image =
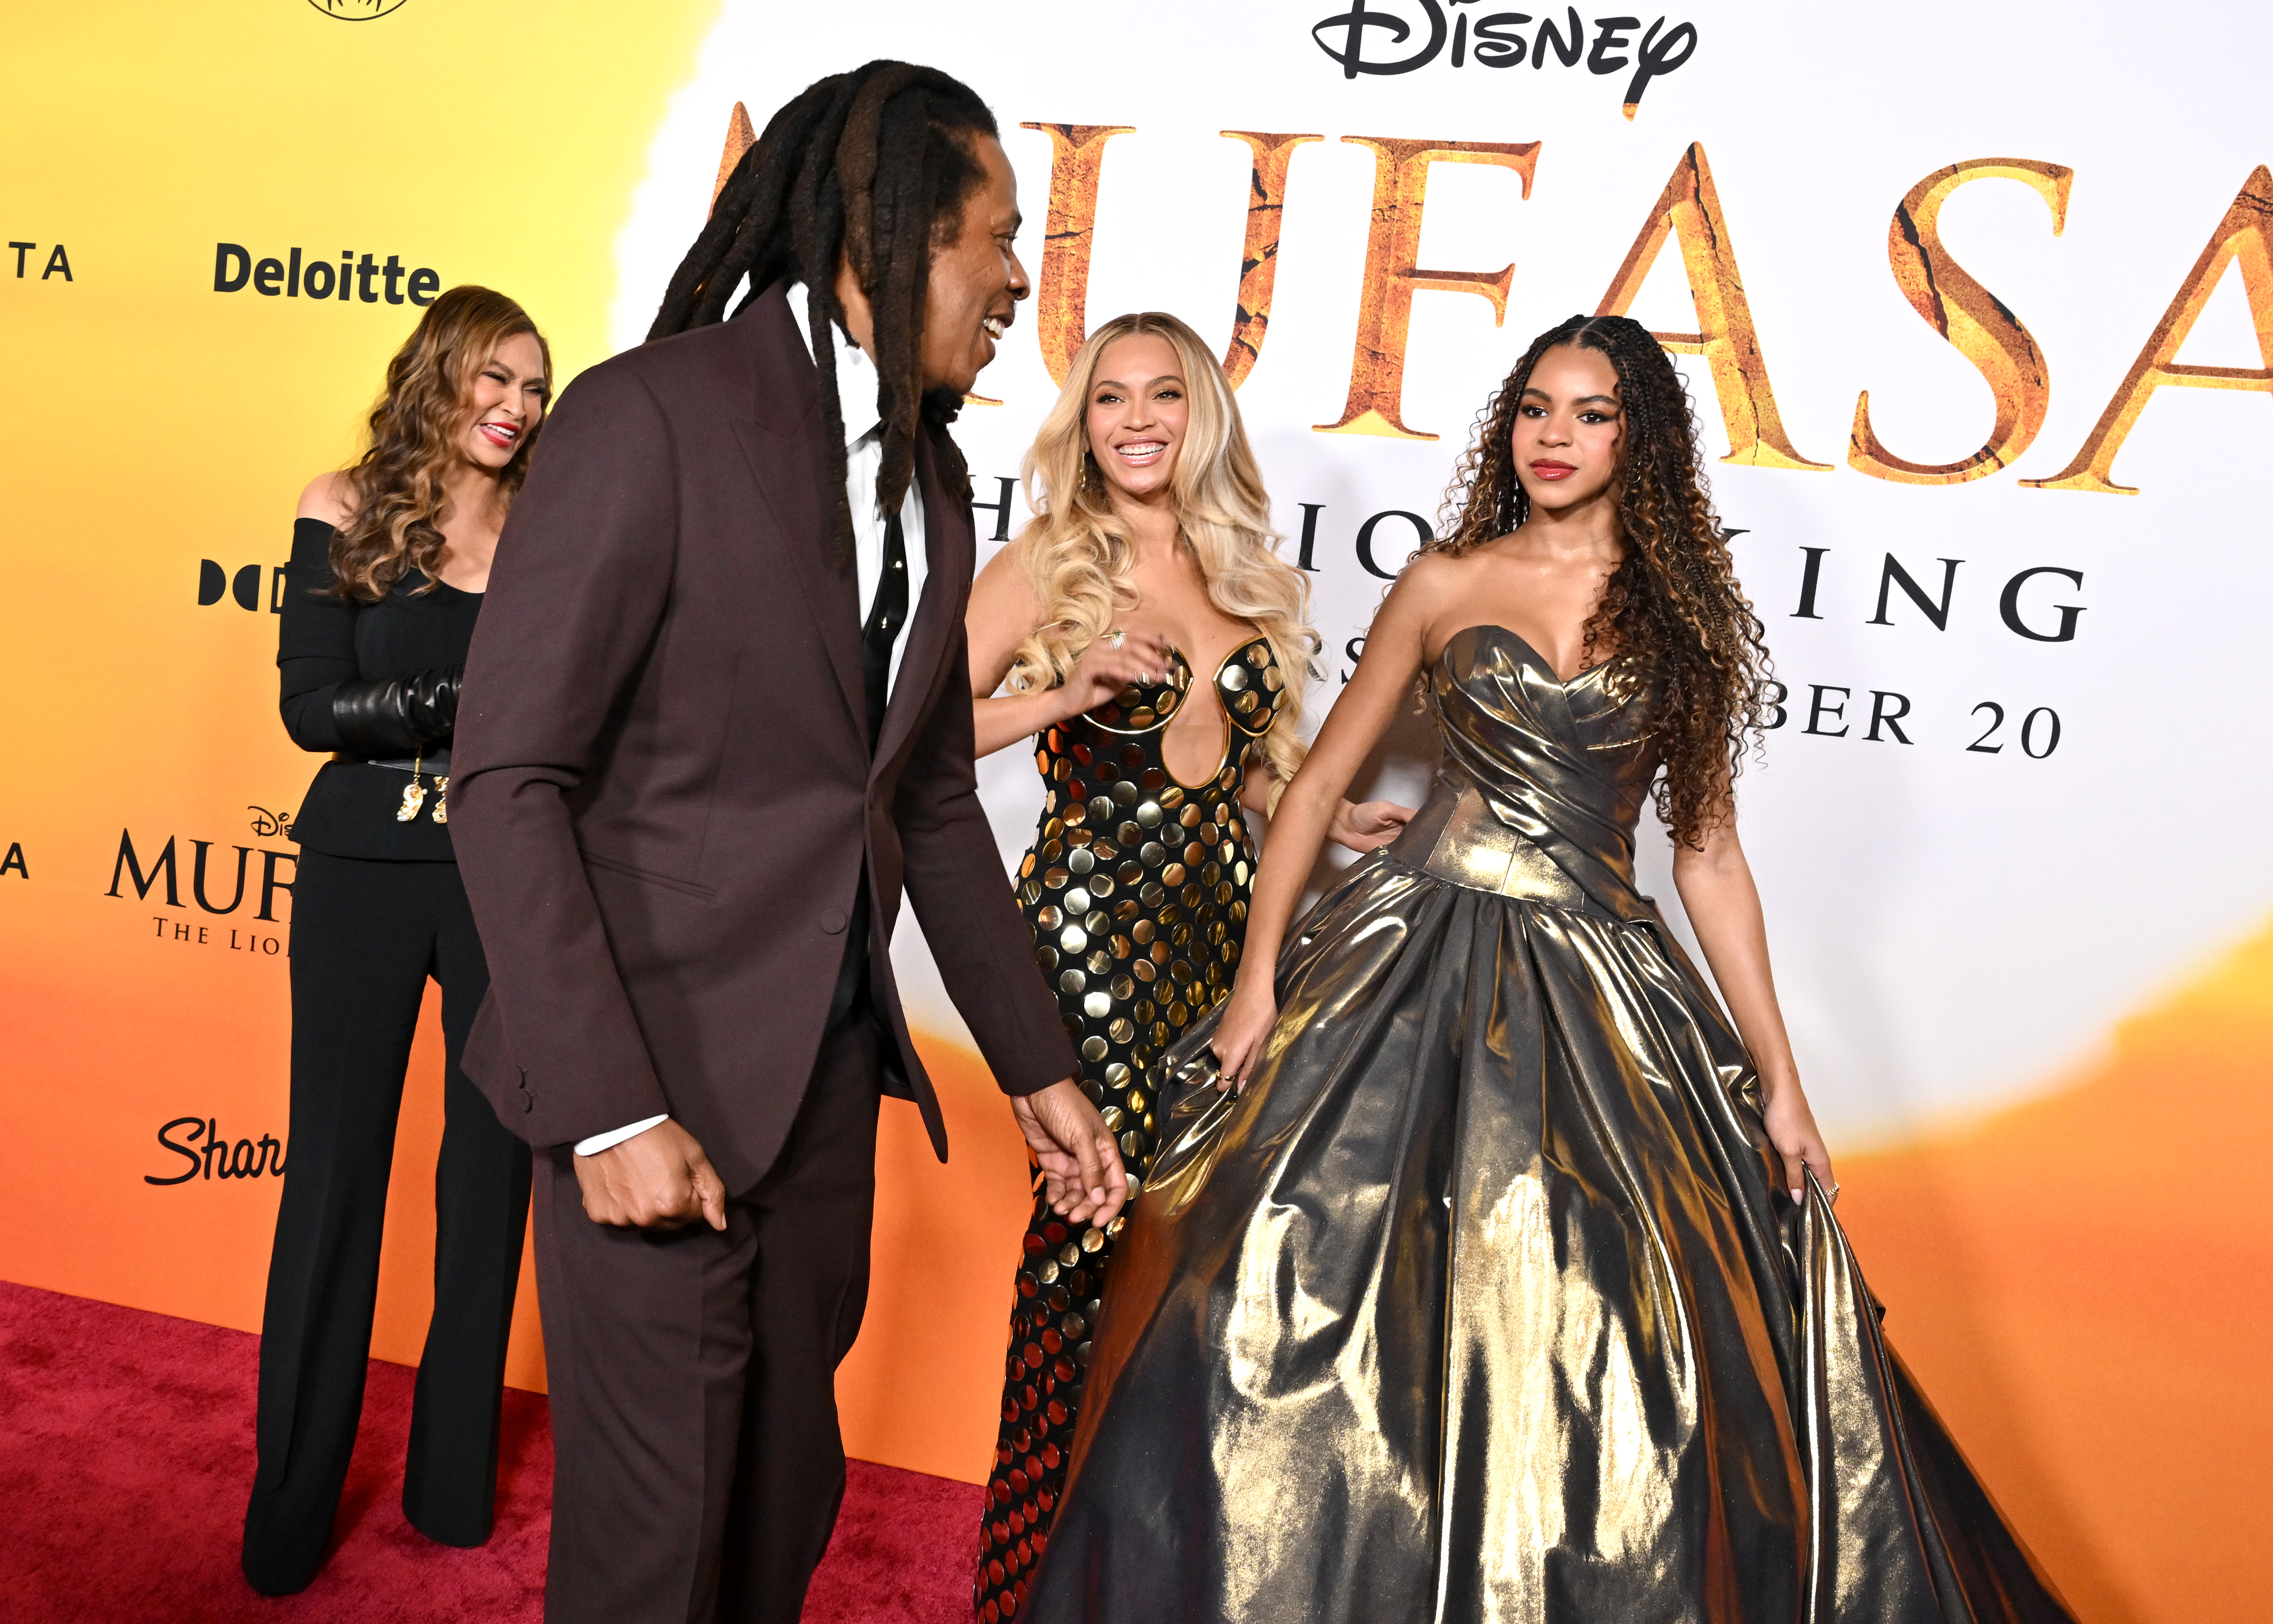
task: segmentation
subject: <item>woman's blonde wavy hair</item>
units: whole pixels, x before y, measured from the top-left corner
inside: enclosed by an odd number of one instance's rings
[[[431,591],[446,541],[437,525],[447,500],[442,478],[461,455],[456,443],[470,416],[474,379],[501,342],[524,332],[536,339],[550,383],[551,356],[543,335],[521,306],[506,296],[478,286],[463,285],[446,290],[430,304],[388,366],[384,389],[368,420],[368,448],[349,473],[355,510],[335,536],[329,553],[338,593],[347,598],[375,603],[413,568],[425,576],[416,592]],[[526,432],[499,479],[499,494],[508,505],[523,482],[542,423]]]
[[[1129,583],[1135,551],[1128,528],[1112,511],[1107,487],[1087,442],[1085,410],[1102,354],[1114,341],[1137,335],[1160,337],[1174,350],[1189,395],[1189,417],[1172,481],[1183,542],[1192,550],[1212,605],[1228,617],[1253,624],[1269,643],[1287,686],[1279,718],[1259,742],[1272,775],[1281,785],[1292,778],[1306,751],[1298,729],[1317,638],[1307,620],[1308,584],[1301,571],[1277,556],[1265,488],[1234,396],[1215,358],[1191,328],[1172,314],[1147,312],[1119,315],[1091,335],[1072,361],[1064,386],[1021,463],[1025,500],[1035,515],[1010,544],[1044,609],[1044,623],[1017,647],[1007,681],[1011,690],[1030,691],[1061,685],[1091,643],[1136,600]]]

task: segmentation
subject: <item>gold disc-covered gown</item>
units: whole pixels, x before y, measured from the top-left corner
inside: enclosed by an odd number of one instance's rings
[[[1230,993],[1243,941],[1254,860],[1239,796],[1250,763],[1285,703],[1285,685],[1268,640],[1257,636],[1232,650],[1212,675],[1224,740],[1214,774],[1188,786],[1174,778],[1165,754],[1167,728],[1189,696],[1196,673],[1172,648],[1165,681],[1127,688],[1114,700],[1047,730],[1037,741],[1036,763],[1046,786],[1040,825],[1018,872],[1017,901],[1035,936],[1037,963],[1058,995],[1061,1018],[1081,1056],[1080,1084],[1116,1137],[1129,1175],[1144,1177],[1163,1124],[1147,1074],[1174,1039]],[[976,1624],[995,1624],[1016,1617],[1033,1564],[1046,1545],[1082,1402],[1084,1366],[1121,1225],[1070,1230],[1038,1191],[1017,1269],[997,1447],[980,1520],[973,1598]]]
[[[1243,1095],[1212,1088],[1208,1016],[1164,1056],[1164,1141],[1119,1247],[1065,1491],[1021,1617],[1042,1624],[1414,1624],[1438,1620],[1624,1624],[1965,1624],[2071,1619],[1880,1335],[1878,1310],[1820,1189],[1790,1201],[1760,1125],[1758,1077],[1736,1034],[1632,876],[1633,831],[1660,758],[1640,726],[1650,697],[1602,666],[1565,683],[1516,635],[1480,626],[1453,636],[1429,675],[1444,756],[1430,798],[1397,843],[1356,863],[1300,925],[1277,966],[1280,1019]]]

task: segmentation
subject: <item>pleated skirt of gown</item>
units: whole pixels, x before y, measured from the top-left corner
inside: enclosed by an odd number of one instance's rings
[[[1380,852],[1354,867],[1287,945],[1278,970],[1281,1020],[1244,1095],[1219,1094],[1205,1079],[1210,1020],[1177,1046],[1167,1139],[1125,1237],[1092,1354],[1068,1491],[1021,1616],[1046,1623],[1392,1624],[1438,1620],[1861,1624],[2070,1619],[1880,1334],[1879,1314],[1821,1191],[1789,1201],[1759,1125],[1757,1075],[1719,1008],[1662,924],[1469,889]]]

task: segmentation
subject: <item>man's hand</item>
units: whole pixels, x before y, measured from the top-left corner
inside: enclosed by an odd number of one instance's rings
[[[676,1229],[701,1218],[720,1232],[726,1228],[724,1186],[696,1139],[675,1121],[668,1118],[633,1137],[591,1155],[574,1157],[585,1214],[595,1222],[620,1227]]]
[[[1128,1182],[1117,1144],[1098,1110],[1070,1077],[1031,1094],[1011,1098],[1014,1118],[1044,1174],[1046,1196],[1053,1208],[1070,1224],[1102,1227],[1111,1222],[1128,1200]]]

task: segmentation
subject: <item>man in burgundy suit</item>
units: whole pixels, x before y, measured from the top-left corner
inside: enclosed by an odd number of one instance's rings
[[[941,976],[1005,1093],[1061,1212],[1075,1224],[1109,1222],[1128,1191],[1111,1134],[1071,1078],[1075,1058],[1013,901],[975,791],[963,614],[974,559],[967,477],[946,426],[1025,293],[1014,180],[983,102],[936,71],[878,62],[814,86],[780,110],[732,174],[667,295],[649,343],[587,372],[563,396],[503,538],[466,676],[449,799],[456,849],[493,974],[464,1063],[506,1121],[538,1149],[535,1213],[557,1455],[548,1620],[795,1621],[844,1491],[833,1379],[865,1306],[879,1094],[913,1099],[943,1159],[942,1119],[902,1017],[887,947],[904,886],[937,947]]]

